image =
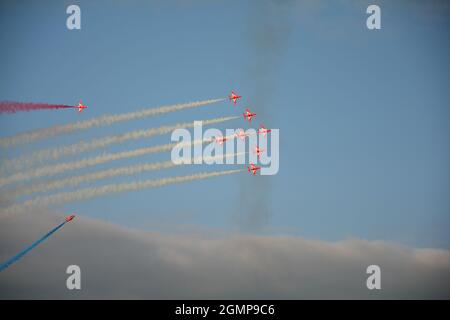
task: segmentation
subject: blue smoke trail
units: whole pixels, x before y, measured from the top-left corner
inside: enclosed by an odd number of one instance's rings
[[[0,272],[2,271],[21,258],[36,247],[42,242],[52,235],[54,233],[64,225],[68,221],[65,221],[50,231],[45,235],[41,238],[19,253],[0,265]]]

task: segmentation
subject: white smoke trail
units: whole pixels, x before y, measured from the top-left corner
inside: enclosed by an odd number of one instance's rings
[[[187,146],[193,146],[199,144],[214,142],[214,138],[210,140],[196,140],[189,142],[181,143],[177,142],[149,147],[138,148],[134,150],[115,153],[104,153],[98,156],[86,158],[79,160],[40,167],[26,171],[18,172],[4,178],[0,177],[0,187],[10,184],[18,182],[46,176],[53,176],[64,172],[97,165],[112,161],[128,158],[136,157],[149,154],[159,153],[172,150],[176,146],[180,147]],[[235,139],[237,136],[232,135],[225,137],[228,139]],[[8,195],[13,193],[17,190],[8,191]]]
[[[50,127],[27,132],[13,136],[0,139],[0,147],[6,147],[22,143],[27,143],[45,138],[80,130],[84,130],[93,127],[97,127],[111,125],[115,123],[143,118],[176,111],[217,103],[226,100],[226,98],[222,98],[218,99],[212,99],[187,103],[163,106],[157,108],[145,109],[139,111],[113,115],[106,115],[88,120],[75,122],[70,124]]]
[[[30,166],[35,163],[42,162],[48,160],[56,160],[63,156],[76,155],[86,151],[89,151],[101,148],[114,144],[122,143],[126,141],[143,138],[147,138],[158,135],[169,133],[176,129],[183,128],[189,128],[194,127],[194,122],[190,122],[186,123],[180,123],[169,126],[164,126],[157,128],[152,128],[144,130],[138,130],[119,135],[103,137],[104,138],[94,139],[88,142],[82,141],[71,145],[43,150],[11,160],[5,161],[4,167],[13,167],[17,170],[26,166]],[[232,120],[239,118],[238,116],[231,116],[212,119],[202,121],[202,125],[207,125],[219,123]]]
[[[86,200],[92,198],[99,197],[103,195],[129,191],[133,191],[143,189],[160,187],[171,184],[176,184],[185,182],[205,179],[213,177],[233,174],[244,171],[241,168],[236,170],[230,170],[214,172],[206,172],[183,176],[171,177],[153,180],[136,181],[134,182],[118,184],[110,184],[97,187],[86,188],[73,191],[59,193],[47,196],[38,197],[9,207],[4,209],[1,209],[2,215],[12,214],[19,211],[36,206],[48,206],[58,204],[68,203],[79,200]]]
[[[181,165],[187,165],[183,163],[178,164],[171,161],[163,161],[165,162],[147,163],[116,168],[107,169],[81,175],[73,176],[57,180],[48,181],[24,187],[10,192],[6,191],[8,195],[15,197],[26,194],[37,193],[35,192],[43,193],[55,189],[59,189],[68,186],[76,186],[82,183],[124,175],[132,175],[144,172],[166,169]],[[244,154],[245,152],[234,153],[209,157],[203,157],[202,160],[206,161],[210,161],[238,156]],[[196,163],[195,159],[193,163]]]
[[[170,143],[168,144],[141,148],[129,151],[114,153],[105,153],[98,156],[86,158],[80,160],[41,167],[27,171],[19,172],[4,178],[0,178],[0,187],[13,183],[39,177],[56,175],[67,171],[79,169],[104,163],[111,161],[123,159],[125,158],[136,157],[148,154],[157,153],[169,151],[179,143]],[[202,141],[200,140],[192,142],[192,144],[204,143],[210,141]],[[187,143],[188,146],[191,143]]]

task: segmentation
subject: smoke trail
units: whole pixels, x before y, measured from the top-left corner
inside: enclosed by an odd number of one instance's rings
[[[45,235],[44,236],[33,243],[28,247],[19,253],[8,260],[1,264],[0,265],[0,272],[7,268],[12,264],[16,262],[29,252],[39,245],[41,243],[51,236],[54,233],[62,227],[67,221],[65,221],[50,231]]]
[[[119,135],[103,137],[104,138],[94,139],[88,142],[82,141],[71,145],[43,150],[11,160],[5,161],[4,167],[15,167],[17,170],[25,166],[30,166],[34,163],[49,160],[56,160],[64,156],[75,155],[83,152],[105,147],[114,144],[118,144],[130,140],[142,138],[147,138],[158,135],[169,133],[176,129],[183,128],[189,128],[194,127],[194,122],[187,123],[181,123],[169,126],[164,126],[157,128],[153,128],[142,130],[138,130]],[[203,120],[203,125],[207,125],[219,123],[240,118],[236,116],[224,117],[206,120]]]
[[[21,111],[45,110],[54,109],[77,108],[74,106],[58,104],[36,103],[17,102],[9,101],[0,101],[0,113],[15,113]]]
[[[55,204],[59,204],[68,203],[79,200],[85,200],[101,196],[106,194],[110,194],[143,189],[161,187],[166,185],[175,184],[191,181],[200,180],[218,176],[228,175],[244,171],[242,169],[238,169],[234,170],[230,170],[214,172],[206,172],[190,175],[165,178],[153,180],[136,181],[136,182],[117,184],[110,184],[97,187],[86,188],[67,192],[62,192],[47,196],[38,197],[0,210],[5,215],[14,213],[26,208],[37,206],[47,206]]]
[[[129,151],[125,151],[116,153],[105,153],[98,156],[86,158],[80,160],[52,165],[49,165],[26,171],[19,172],[4,178],[0,178],[0,187],[13,183],[40,177],[56,175],[68,171],[75,170],[108,162],[128,158],[136,157],[149,154],[165,152],[171,150],[176,146],[182,147],[185,146],[194,146],[198,144],[209,143],[213,142],[215,140],[210,140],[195,140],[191,142],[180,143],[176,142],[167,144],[141,148]],[[225,136],[228,139],[235,139],[236,135]],[[15,190],[10,194],[14,194]]]
[[[139,111],[113,115],[106,115],[88,120],[75,122],[70,124],[50,127],[27,132],[13,136],[0,139],[0,146],[5,147],[21,143],[28,143],[37,140],[62,134],[64,134],[79,130],[85,130],[93,127],[97,127],[111,125],[115,123],[143,118],[176,111],[217,103],[226,100],[226,98],[219,98],[187,103],[163,106],[157,108],[145,109]]]
[[[8,194],[15,197],[20,195],[34,193],[38,192],[43,193],[55,189],[59,189],[68,186],[76,186],[82,183],[124,175],[131,175],[144,172],[166,169],[181,165],[187,165],[183,163],[178,164],[171,161],[163,161],[165,162],[147,163],[108,169],[86,174],[69,177],[57,180],[49,181],[32,185],[9,192],[5,192]],[[244,154],[245,152],[234,153],[209,157],[201,157],[205,161],[228,158],[230,158]],[[195,159],[193,163],[196,163]]]
[[[300,12],[294,7],[298,5],[304,6],[305,1],[279,0],[254,2],[252,6],[252,13],[249,17],[248,29],[242,31],[247,37],[246,41],[249,45],[251,54],[254,58],[246,65],[245,74],[248,91],[247,96],[251,97],[253,102],[257,107],[256,113],[258,113],[259,119],[274,119],[272,104],[277,103],[276,99],[280,82],[280,71],[283,67],[284,56],[293,29],[292,18]],[[252,180],[239,177],[240,190],[239,195],[241,201],[236,201],[235,214],[235,220],[239,228],[245,231],[260,231],[266,227],[271,216],[271,179],[261,177],[256,184]]]
[[[143,155],[168,151],[178,144],[177,142],[168,144],[156,146],[140,148],[134,150],[115,153],[105,153],[101,155],[70,162],[45,166],[23,172],[19,172],[5,178],[0,178],[0,187],[9,184],[21,181],[44,176],[52,176],[67,171],[79,169],[100,164],[107,162],[126,158],[142,156]],[[195,141],[191,144],[205,143],[210,141],[203,141]]]
[[[136,157],[144,155],[163,152],[172,150],[176,146],[182,147],[185,146],[193,146],[199,144],[214,142],[211,140],[206,140],[196,140],[189,142],[181,143],[177,142],[149,147],[139,148],[134,150],[115,153],[105,153],[98,156],[86,158],[80,160],[52,165],[49,165],[26,171],[19,172],[4,178],[0,178],[0,187],[13,183],[40,177],[56,175],[64,172],[101,164],[112,161],[128,158]],[[231,135],[225,137],[228,139],[235,139],[237,136]],[[10,195],[17,191],[13,190]],[[8,195],[11,193],[7,190]]]

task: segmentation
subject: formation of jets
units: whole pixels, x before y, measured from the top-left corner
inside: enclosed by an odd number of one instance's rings
[[[244,120],[245,118],[250,124],[252,120],[257,114],[253,112],[248,108],[246,108],[243,114]],[[236,91],[232,91],[227,98],[235,105],[237,104],[237,100],[243,97],[235,92]],[[230,137],[223,136],[214,137],[212,141],[214,141],[222,146]],[[263,134],[265,138],[269,132],[270,133],[272,129],[267,129],[262,123],[258,129],[258,134]],[[235,133],[235,137],[244,140],[249,135],[242,129],[240,129]],[[252,164],[248,167],[248,172],[251,172],[254,176],[256,173],[260,168]],[[259,159],[264,150],[262,149],[258,147],[260,146],[255,146],[254,151],[258,158]],[[79,113],[80,112],[89,107],[83,104],[81,99],[77,107]],[[76,215],[71,215],[65,218],[67,222],[71,221]]]
[[[250,124],[252,119],[257,115],[248,108],[246,108],[244,114],[243,112],[243,116]],[[231,101],[236,105],[238,99],[242,98],[242,96],[238,95],[235,91],[231,91],[228,97],[230,101]],[[258,134],[262,134],[265,137],[267,137],[267,134],[271,132],[271,129],[267,129],[262,123],[257,130]],[[242,129],[238,129],[235,134],[235,137],[244,140],[249,135]],[[249,173],[255,175],[260,168],[252,163],[247,168]],[[256,155],[259,160],[261,155],[265,150],[258,147],[260,146],[256,145],[253,151]],[[229,138],[225,137],[216,137],[215,140],[217,143],[222,144]]]

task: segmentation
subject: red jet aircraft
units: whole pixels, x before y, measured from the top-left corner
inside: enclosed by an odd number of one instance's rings
[[[262,124],[261,124],[258,130],[259,135],[260,134],[263,134],[264,136],[265,138],[268,132],[269,134],[271,131],[271,129],[264,128],[266,127]]]
[[[220,144],[221,146],[227,139],[228,141],[228,137],[224,136],[216,136],[214,139],[215,142]]]
[[[251,162],[250,166],[247,167],[248,169],[249,174],[250,172],[254,175],[256,175],[258,169],[259,171],[260,167],[257,166],[252,163]]]
[[[257,155],[258,159],[259,159],[264,150],[265,149],[261,149],[257,146],[255,146],[254,153]]]
[[[232,102],[236,105],[238,99],[242,98],[242,96],[240,96],[233,91],[232,90],[229,96],[229,100],[232,101],[234,101]]]
[[[249,135],[242,129],[238,129],[236,133],[235,132],[235,137],[241,139],[241,140],[245,140],[245,138]]]
[[[75,216],[76,215],[72,215],[68,216],[65,218],[66,222],[69,222],[73,220]]]
[[[256,116],[256,113],[252,113],[247,107],[244,114],[243,112],[243,114],[244,118],[248,120],[249,122],[250,123],[252,119],[252,118]]]
[[[82,112],[84,108],[85,109],[89,107],[84,105],[83,104],[81,99],[77,107],[75,108],[78,108],[78,112]]]

